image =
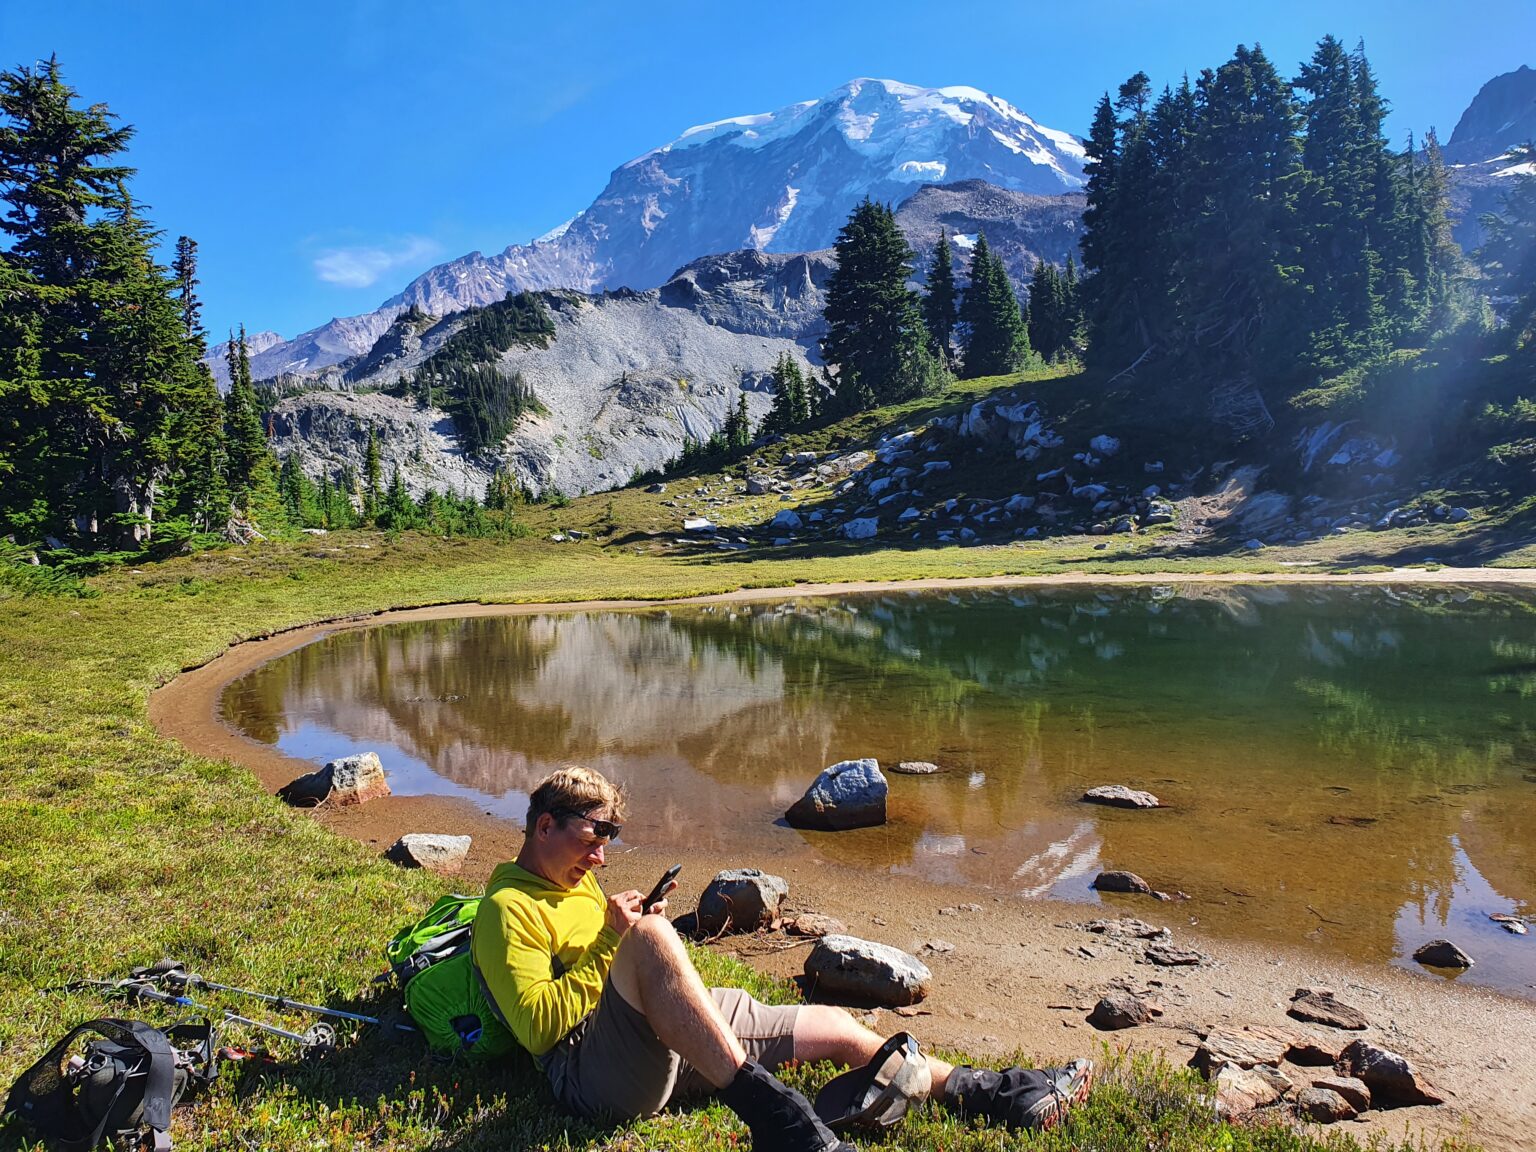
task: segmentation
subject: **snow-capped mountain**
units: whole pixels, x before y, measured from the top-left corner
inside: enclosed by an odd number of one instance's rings
[[[1074,192],[1084,184],[1082,143],[1066,132],[1045,127],[1003,100],[971,87],[922,88],[889,80],[856,79],[815,100],[796,103],[774,112],[731,118],[696,127],[617,168],[599,197],[582,214],[537,240],[486,257],[478,252],[430,269],[368,315],[335,320],[253,357],[257,378],[323,368],[366,350],[399,311],[414,303],[435,316],[499,300],[510,290],[560,287],[589,291],[622,287],[648,289],[664,283],[675,271],[702,255],[748,249],[770,252],[808,252],[829,246],[853,207],[866,196],[898,204],[926,185],[978,179],[1007,190],[1032,194]]]
[[[1497,76],[1484,84],[1457,123],[1451,137],[1443,145],[1444,158],[1451,166],[1451,196],[1455,238],[1469,252],[1483,243],[1482,215],[1500,210],[1513,176],[1530,173],[1530,164],[1518,162],[1508,154],[1512,146],[1536,139],[1536,70],[1523,65],[1517,70]]]

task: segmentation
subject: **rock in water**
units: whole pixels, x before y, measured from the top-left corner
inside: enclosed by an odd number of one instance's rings
[[[1132,789],[1125,785],[1110,785],[1091,788],[1081,796],[1083,801],[1125,808],[1156,808],[1160,806],[1159,798],[1149,792]]]
[[[713,935],[727,931],[751,932],[776,926],[779,921],[783,901],[790,889],[783,878],[752,869],[723,870],[713,878],[699,899],[696,916],[697,930]]]
[[[1361,1080],[1369,1087],[1373,1101],[1379,1104],[1410,1105],[1443,1103],[1443,1099],[1416,1071],[1407,1059],[1398,1054],[1361,1040],[1355,1040],[1341,1054],[1336,1068],[1341,1074]]]
[[[1092,887],[1101,891],[1149,894],[1153,891],[1149,884],[1136,874],[1128,871],[1106,871],[1100,873],[1093,882]]]
[[[1286,1014],[1301,1021],[1316,1023],[1345,1030],[1365,1030],[1369,1022],[1360,1010],[1337,1000],[1331,991],[1298,989]]]
[[[408,867],[420,867],[443,873],[456,873],[461,869],[471,845],[471,836],[422,833],[408,833],[398,840],[384,853],[390,860]]]
[[[844,935],[829,935],[818,941],[805,963],[805,974],[811,988],[819,997],[840,998],[890,1007],[901,1007],[919,1002],[927,996],[931,985],[931,971],[913,956],[893,947]]]
[[[327,802],[343,805],[360,804],[372,799],[391,794],[382,765],[376,753],[368,752],[331,761],[315,772],[302,776],[280,789],[278,794],[285,802],[298,807],[311,807]]]
[[[931,775],[944,771],[939,766],[931,762],[917,761],[902,761],[890,770],[896,773],[904,775]]]
[[[1474,963],[1473,959],[1450,940],[1439,939],[1430,942],[1417,949],[1413,955],[1415,960],[1427,966],[1447,968],[1470,968]]]
[[[888,784],[874,758],[838,762],[823,770],[802,798],[786,811],[785,818],[790,825],[799,828],[825,830],[841,830],[885,824]]]
[[[1100,1030],[1118,1030],[1145,1024],[1153,1018],[1152,1008],[1144,1001],[1130,992],[1116,991],[1107,994],[1099,1000],[1087,1019],[1092,1026]]]

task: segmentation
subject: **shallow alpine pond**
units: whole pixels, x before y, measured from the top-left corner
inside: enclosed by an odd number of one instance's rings
[[[249,736],[316,763],[361,750],[378,751],[397,794],[458,794],[507,819],[521,820],[529,787],[555,766],[585,762],[624,782],[633,800],[625,841],[719,852],[721,867],[776,865],[794,859],[902,873],[992,894],[1098,903],[1156,922],[1418,968],[1410,956],[1424,941],[1449,936],[1477,960],[1459,979],[1536,997],[1536,928],[1516,936],[1490,914],[1536,915],[1536,600],[1509,592],[1263,584],[979,589],[404,622],[335,632],[247,674],[224,693],[223,718]],[[839,834],[795,831],[780,816],[826,764],[855,757],[936,762],[936,776],[889,775],[888,824]],[[1101,869],[1130,869],[1185,902],[1096,893],[1089,883]],[[1164,807],[1138,812],[1082,803],[1084,789],[1115,782],[1156,793]]]

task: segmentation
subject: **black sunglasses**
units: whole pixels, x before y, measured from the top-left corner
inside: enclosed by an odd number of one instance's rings
[[[617,839],[622,831],[622,825],[612,821],[595,819],[585,813],[569,808],[558,808],[552,810],[552,815],[585,820],[591,823],[593,835],[597,838],[611,841]]]

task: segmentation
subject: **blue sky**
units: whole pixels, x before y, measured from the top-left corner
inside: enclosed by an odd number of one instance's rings
[[[1101,0],[1095,3],[836,3],[656,3],[337,0],[270,0],[239,6],[206,0],[0,0],[0,68],[56,54],[85,101],[102,101],[139,130],[129,159],[140,169],[132,188],[170,238],[184,232],[200,242],[205,321],[217,337],[236,322],[290,336],[337,316],[369,311],[429,265],[473,250],[496,251],[552,228],[590,203],[615,167],[693,125],[818,97],[854,76],[886,77],[926,86],[969,84],[1004,98],[1047,126],[1083,134],[1098,96],[1140,68],[1160,86],[1228,59],[1235,44],[1258,42],[1288,75],[1325,33],[1365,45],[1392,111],[1388,127],[1395,140],[1435,125],[1444,139],[1484,81],[1536,59],[1536,4],[1531,0],[1245,3],[1240,0]]]

